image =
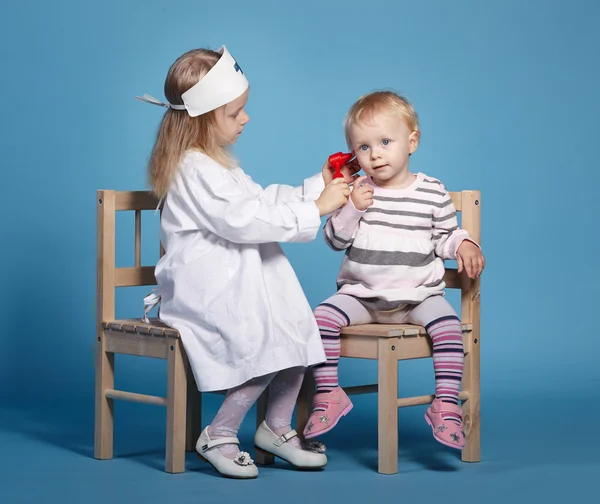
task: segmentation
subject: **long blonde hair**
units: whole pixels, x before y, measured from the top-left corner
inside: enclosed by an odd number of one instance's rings
[[[158,198],[165,196],[175,176],[182,155],[188,150],[195,149],[201,151],[226,167],[232,166],[233,159],[218,130],[216,118],[217,110],[195,117],[190,117],[186,110],[167,109],[159,127],[156,140],[148,164],[148,177],[153,191]],[[183,105],[182,95],[199,81],[217,62],[221,56],[219,53],[205,49],[196,49],[183,54],[171,65],[164,84],[164,95],[169,103]]]

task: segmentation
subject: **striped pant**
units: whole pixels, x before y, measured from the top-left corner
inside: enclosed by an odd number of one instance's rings
[[[385,312],[376,312],[368,309],[356,298],[346,295],[336,294],[319,305],[314,311],[328,361],[315,367],[314,370],[317,392],[328,392],[338,387],[338,365],[340,354],[340,329],[345,326],[372,323],[382,323],[393,324],[408,323],[424,326],[432,341],[435,379],[436,397],[444,402],[458,404],[458,395],[462,378],[464,356],[461,324],[453,308],[443,296],[438,295],[430,297],[416,305],[405,305],[397,310]]]

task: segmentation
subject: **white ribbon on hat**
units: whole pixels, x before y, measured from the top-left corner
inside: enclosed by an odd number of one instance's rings
[[[144,94],[143,96],[136,96],[135,98],[141,101],[155,105],[173,109],[178,110],[185,110],[185,106],[183,105],[171,104],[167,102],[162,102],[154,97],[148,94]]]
[[[183,105],[165,103],[147,94],[135,98],[148,103],[177,110],[186,110],[191,117],[196,117],[216,109],[240,97],[247,89],[249,84],[241,68],[228,51],[223,45],[217,52],[221,54],[220,58],[207,74],[202,77],[200,81],[182,95]]]

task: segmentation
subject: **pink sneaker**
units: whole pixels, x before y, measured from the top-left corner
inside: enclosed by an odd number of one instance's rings
[[[305,439],[311,439],[332,430],[337,424],[342,416],[350,412],[353,406],[349,398],[342,388],[338,386],[333,391],[315,394],[313,401],[313,406],[319,403],[327,405],[326,410],[313,412],[308,421],[303,433]]]
[[[439,442],[445,445],[458,449],[462,449],[466,441],[464,432],[461,425],[449,421],[445,421],[442,417],[442,411],[456,414],[462,419],[462,408],[457,405],[449,403],[445,403],[438,399],[434,399],[431,405],[427,410],[425,414],[425,419],[432,428],[434,438]]]

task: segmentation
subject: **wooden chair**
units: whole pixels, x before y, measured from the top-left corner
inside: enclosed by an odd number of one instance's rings
[[[393,474],[398,472],[398,408],[432,403],[435,395],[402,398],[398,398],[398,361],[432,356],[431,342],[423,327],[411,325],[366,324],[343,328],[341,332],[341,356],[378,360],[378,384],[343,388],[348,395],[378,392],[378,473]],[[462,451],[462,460],[466,462],[480,462],[480,280],[470,280],[464,272],[459,275],[456,269],[448,269],[444,278],[448,288],[461,289],[461,318],[465,356],[462,389],[459,398],[462,402],[464,428],[466,436],[466,445]],[[462,228],[466,229],[475,241],[480,242],[480,191],[464,191],[450,193],[457,211],[462,212]],[[298,400],[297,431],[302,432],[312,410],[312,398],[314,394],[314,381],[308,373]]]
[[[111,459],[113,455],[113,411],[115,399],[166,406],[166,472],[175,473],[185,472],[185,451],[195,451],[195,443],[200,434],[202,394],[198,391],[178,332],[155,319],[146,324],[137,319],[115,320],[115,290],[120,287],[143,286],[155,285],[154,266],[141,266],[141,212],[145,210],[155,210],[159,201],[151,194],[144,191],[127,191],[99,190],[97,194],[97,312],[96,335],[95,422],[95,441],[94,456],[98,459]],[[167,398],[118,390],[114,388],[114,354],[125,354],[164,359],[168,361]],[[117,268],[115,264],[116,234],[116,211],[135,211],[134,266]],[[257,426],[264,418],[266,407],[266,394],[262,395],[258,404]],[[273,457],[256,454],[257,462],[265,464],[273,462]]]

